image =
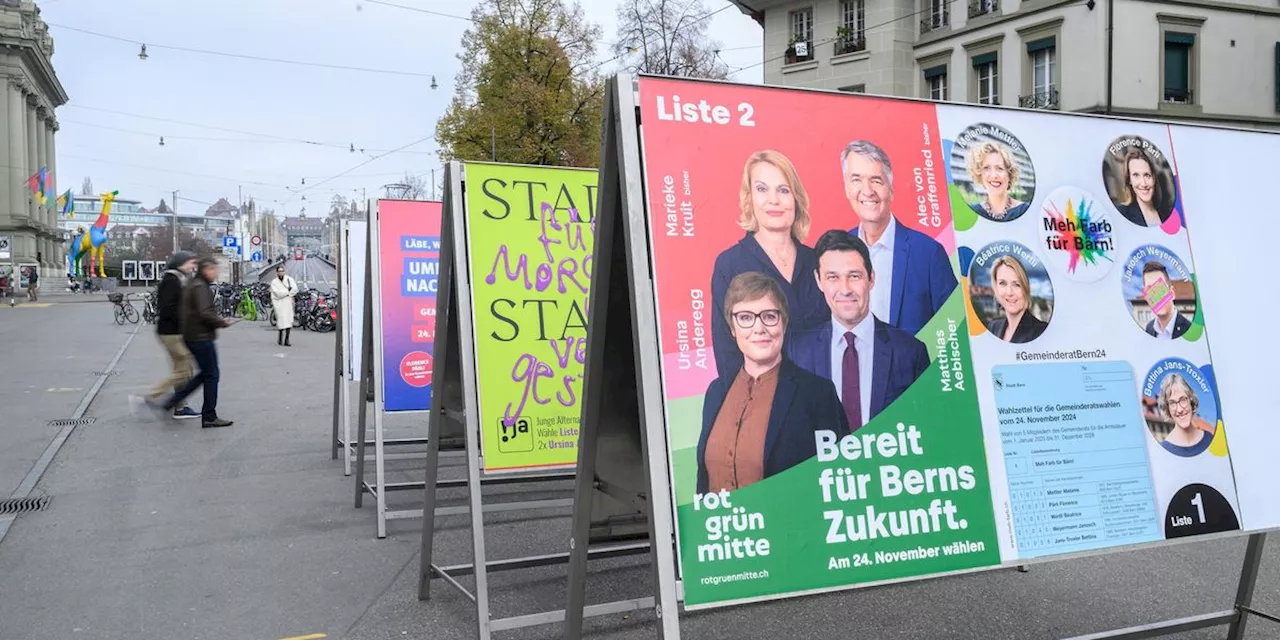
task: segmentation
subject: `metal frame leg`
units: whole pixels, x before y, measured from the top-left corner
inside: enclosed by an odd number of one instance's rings
[[[1073,637],[1065,640],[1137,640],[1163,637],[1192,630],[1229,625],[1227,640],[1243,640],[1248,616],[1255,615],[1271,621],[1278,620],[1275,616],[1253,611],[1250,607],[1260,564],[1266,534],[1257,533],[1250,535],[1238,585],[1235,603],[1232,609],[1091,634]]]
[[[1227,640],[1243,640],[1247,623],[1251,610],[1252,601],[1265,543],[1266,534],[1258,533],[1250,536],[1248,542],[1235,601],[1235,607],[1238,613],[1238,618],[1229,625]]]
[[[359,404],[360,408],[356,435],[357,439],[355,467],[355,496],[354,500],[356,508],[362,508],[364,489],[364,475],[366,438],[369,404],[367,400],[369,382],[369,376],[362,377],[359,396]]]

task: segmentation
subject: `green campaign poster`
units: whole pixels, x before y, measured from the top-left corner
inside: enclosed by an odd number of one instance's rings
[[[466,224],[482,449],[487,472],[576,465],[586,337],[587,302],[592,269],[597,174],[596,170],[478,163],[465,164]]]
[[[945,188],[942,148],[933,105],[643,77],[640,82],[644,166],[667,432],[684,603],[692,609],[998,565],[1001,551],[969,341],[970,323]],[[700,110],[708,122],[690,123]]]

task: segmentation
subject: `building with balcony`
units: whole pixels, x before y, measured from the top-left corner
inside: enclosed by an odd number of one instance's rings
[[[939,100],[1119,115],[1165,120],[1185,120],[1240,127],[1280,129],[1280,6],[1273,0],[1208,1],[1204,0],[780,0],[732,0],[763,27],[764,83]]]

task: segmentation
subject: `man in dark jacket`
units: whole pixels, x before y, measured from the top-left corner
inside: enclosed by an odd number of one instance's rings
[[[209,428],[231,426],[232,422],[218,417],[216,410],[218,392],[219,370],[215,342],[217,329],[230,326],[232,320],[222,318],[215,309],[213,292],[210,285],[217,277],[217,261],[212,258],[200,258],[196,275],[184,290],[180,307],[180,321],[183,339],[200,371],[186,383],[179,388],[161,405],[148,401],[153,408],[171,411],[197,388],[204,386],[204,400],[202,410],[202,427]]]
[[[171,257],[157,287],[157,334],[171,361],[171,371],[166,377],[157,383],[145,397],[153,401],[157,401],[189,381],[194,374],[194,359],[183,339],[180,322],[180,308],[184,287],[196,268],[196,255],[189,251],[179,251]],[[181,401],[174,410],[173,417],[179,419],[195,418],[200,415]],[[143,401],[142,397],[134,396],[130,398],[132,407],[140,407]]]

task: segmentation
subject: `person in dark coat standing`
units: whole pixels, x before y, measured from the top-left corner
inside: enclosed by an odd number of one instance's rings
[[[217,352],[215,344],[217,330],[231,325],[231,320],[220,316],[216,311],[211,284],[217,277],[217,261],[212,258],[201,258],[198,263],[197,273],[184,290],[181,305],[181,325],[184,342],[199,367],[199,372],[159,406],[153,400],[147,403],[158,411],[170,412],[197,388],[203,386],[202,427],[211,428],[231,426],[233,422],[219,417],[216,410],[218,395],[219,370]]]

